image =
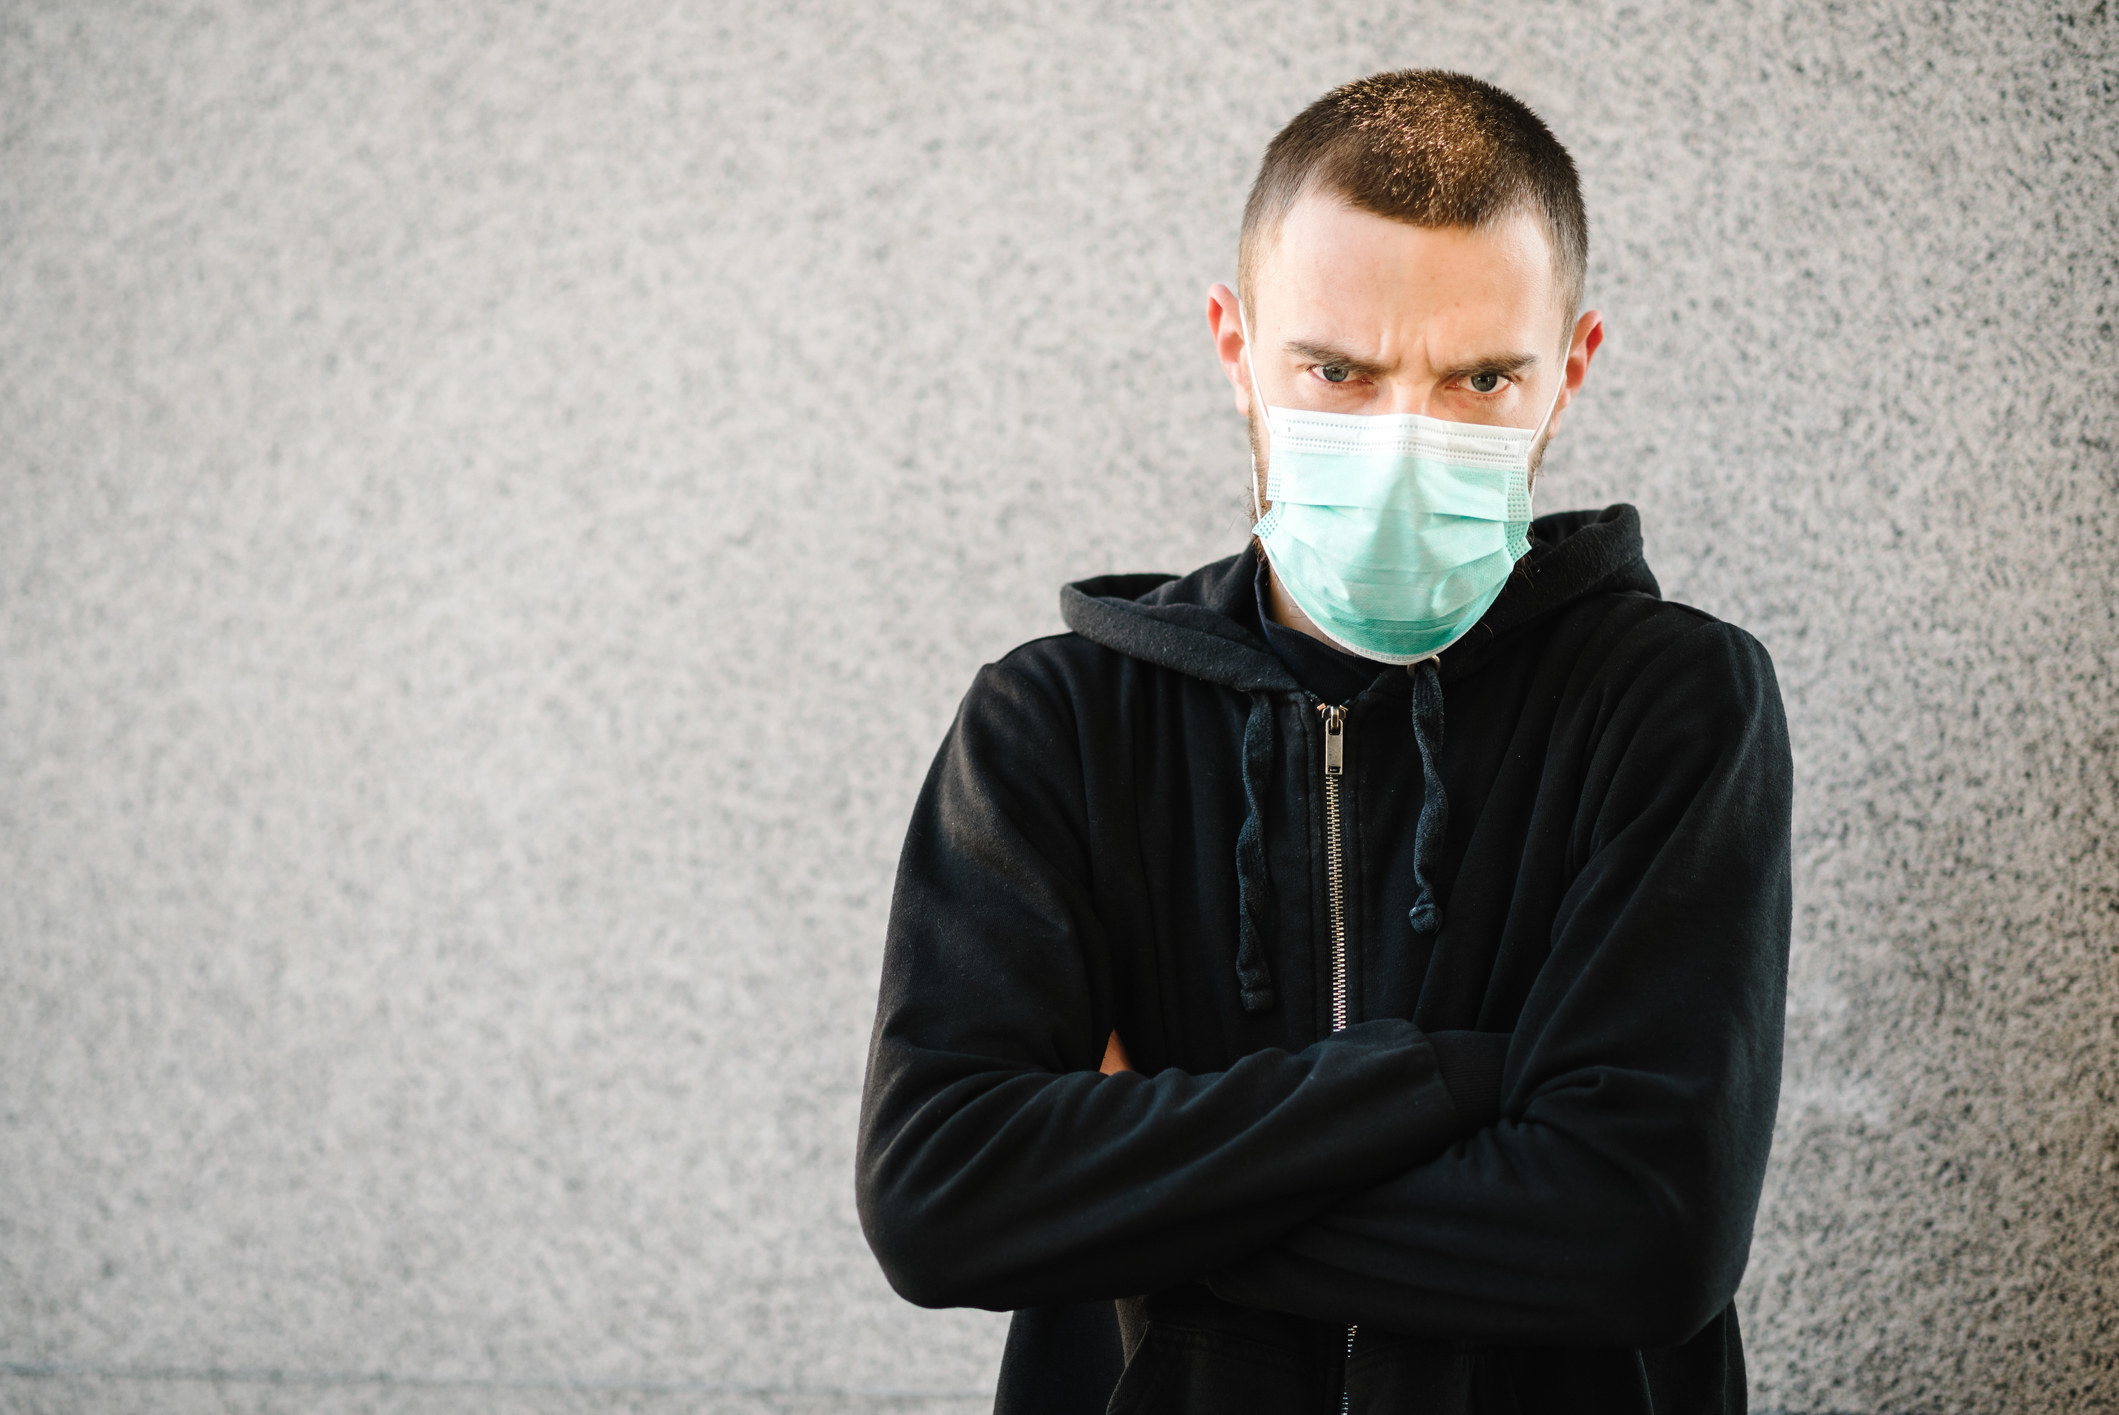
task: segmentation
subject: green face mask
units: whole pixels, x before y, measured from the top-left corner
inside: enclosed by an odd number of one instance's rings
[[[1273,504],[1253,528],[1279,581],[1303,613],[1331,640],[1359,656],[1392,664],[1410,664],[1438,654],[1472,628],[1498,596],[1514,564],[1528,551],[1530,456],[1560,391],[1535,430],[1450,422],[1417,414],[1345,415],[1269,407],[1250,369],[1253,392],[1265,414],[1270,438],[1266,498]]]

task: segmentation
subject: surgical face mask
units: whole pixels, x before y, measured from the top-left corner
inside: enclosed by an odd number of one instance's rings
[[[1278,580],[1297,606],[1332,641],[1363,658],[1406,665],[1437,655],[1469,631],[1497,598],[1512,568],[1529,549],[1530,457],[1560,395],[1558,386],[1539,426],[1529,430],[1452,422],[1416,414],[1348,415],[1269,407],[1259,390],[1246,317],[1239,303],[1249,377],[1270,436],[1265,496],[1272,506],[1252,527]]]

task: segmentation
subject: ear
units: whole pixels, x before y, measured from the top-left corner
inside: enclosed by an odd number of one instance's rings
[[[1564,385],[1549,421],[1547,438],[1558,431],[1562,413],[1569,405],[1585,381],[1589,365],[1604,337],[1604,327],[1600,312],[1592,310],[1584,313],[1576,320],[1567,354],[1564,370]]]
[[[1216,283],[1209,290],[1208,319],[1216,355],[1232,388],[1235,408],[1242,415],[1249,417],[1251,401],[1251,382],[1244,363],[1245,336],[1237,296],[1227,284]]]

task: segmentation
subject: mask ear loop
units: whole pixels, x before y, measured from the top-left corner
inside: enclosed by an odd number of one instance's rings
[[[1237,299],[1240,329],[1244,340],[1243,355],[1254,399],[1260,416],[1266,423],[1268,440],[1267,459],[1270,466],[1270,410],[1264,400],[1256,378],[1255,363],[1252,357],[1252,342],[1248,331],[1247,320],[1241,295]],[[1264,517],[1259,490],[1262,469],[1257,467],[1255,449],[1253,472],[1250,485],[1254,525]]]
[[[1563,358],[1560,380],[1549,402],[1547,412],[1533,431],[1532,437],[1533,445],[1538,436],[1543,434],[1553,414],[1556,410],[1559,398],[1567,387],[1567,361]]]
[[[1526,454],[1526,460],[1536,447],[1539,436],[1544,434],[1556,409],[1560,395],[1567,390],[1567,360],[1563,357],[1560,380],[1549,403],[1546,413],[1533,433]],[[1525,491],[1527,501],[1530,496],[1532,488],[1527,479]],[[1532,470],[1527,466],[1526,473]]]

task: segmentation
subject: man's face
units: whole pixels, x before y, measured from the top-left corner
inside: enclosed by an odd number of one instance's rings
[[[1328,194],[1311,193],[1297,203],[1259,264],[1248,318],[1258,389],[1271,406],[1347,414],[1419,414],[1464,423],[1535,429],[1556,397],[1564,408],[1602,337],[1601,322],[1593,311],[1569,326],[1543,223],[1529,212],[1487,228],[1419,227],[1359,210]],[[1249,415],[1261,479],[1266,450],[1261,409],[1255,409],[1233,294],[1217,285],[1209,317],[1239,410]],[[1533,454],[1533,469],[1558,421],[1558,408]]]

